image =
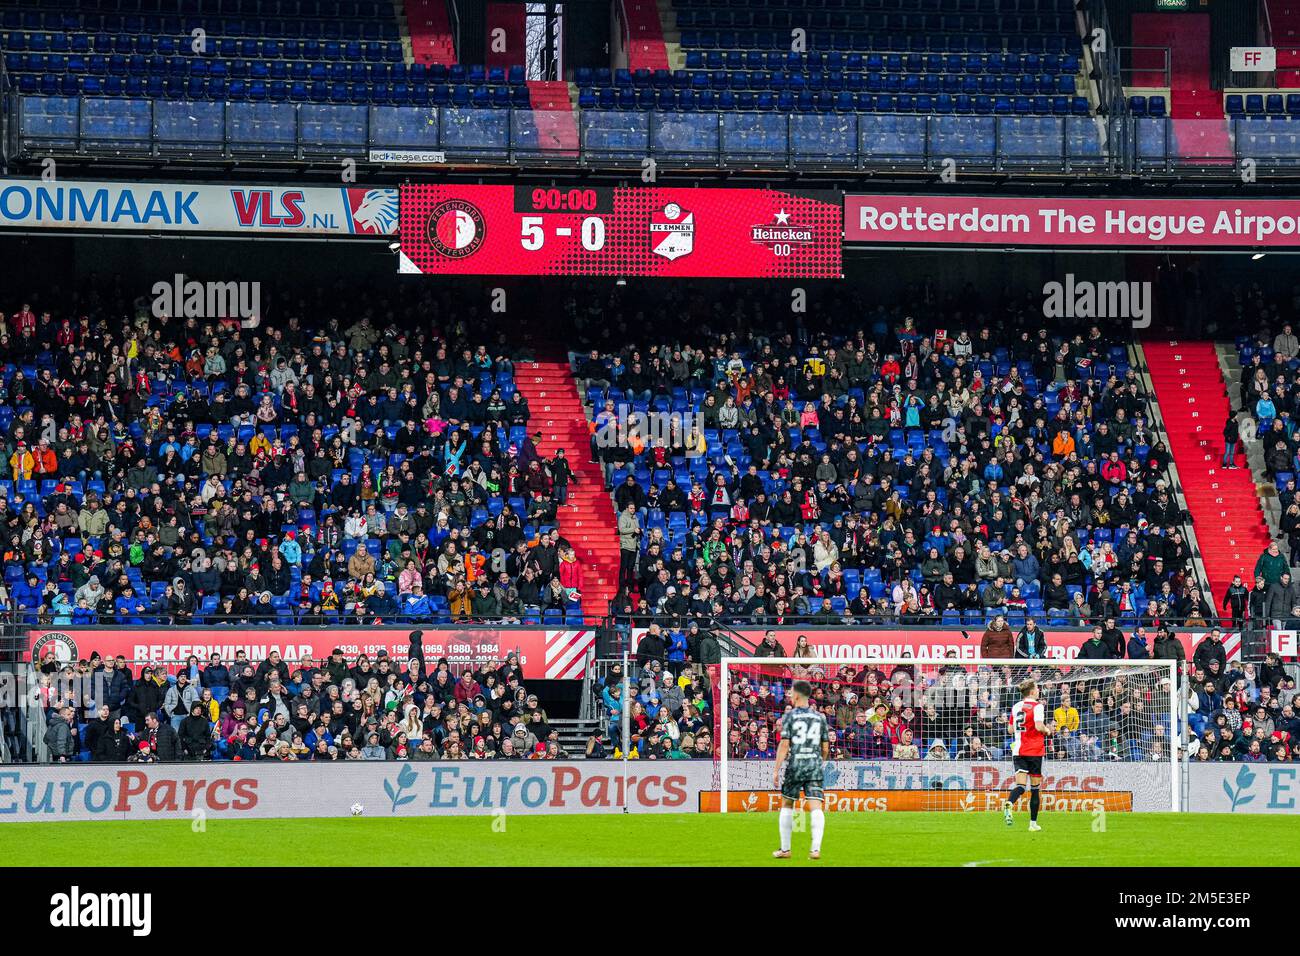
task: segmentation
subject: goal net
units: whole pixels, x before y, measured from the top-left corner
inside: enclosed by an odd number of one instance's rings
[[[1042,809],[1092,812],[1178,810],[1179,727],[1173,661],[1085,661],[754,658],[724,658],[714,682],[716,734],[714,795],[701,808],[725,811],[777,810],[781,796],[774,775],[781,719],[788,708],[791,684],[801,678],[813,686],[813,705],[824,714],[831,730],[830,755],[824,772],[827,810],[998,810],[1013,783],[1010,710],[1020,699],[1019,684],[1031,676],[1038,682],[1047,718],[1057,729],[1047,740],[1043,764]]]

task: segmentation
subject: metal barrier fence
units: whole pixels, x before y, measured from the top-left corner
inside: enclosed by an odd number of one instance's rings
[[[0,763],[43,762],[48,759],[48,752],[44,742],[45,711],[40,694],[34,691],[40,684],[40,675],[30,663],[0,663]]]
[[[355,159],[363,162],[396,163],[395,152],[419,163],[619,169],[639,167],[647,158],[677,168],[924,173],[955,167],[969,173],[1065,174],[1083,177],[1186,175],[1236,179],[1242,160],[1251,160],[1259,170],[1300,168],[1300,123],[1282,115],[1210,119],[1069,115],[1064,116],[823,112],[784,114],[768,112],[681,113],[589,110],[545,115],[529,110],[312,104],[192,102],[138,99],[10,96],[8,150],[11,160],[48,155],[223,162],[246,160],[297,162]]]
[[[81,725],[93,717],[101,703],[109,702],[113,660],[108,658],[109,669],[95,672],[68,664],[62,670],[47,670],[29,663],[0,665],[0,763],[41,763],[49,761],[49,750],[45,741],[45,731],[55,711],[64,704],[76,702],[77,722]],[[168,678],[161,688],[163,694],[179,673],[186,672],[186,665],[149,659],[129,659],[125,661],[134,682],[139,681],[145,667]],[[482,657],[444,657],[453,675],[483,663]],[[588,697],[596,658],[593,646],[585,651],[583,658],[587,673],[583,690],[584,699]],[[131,722],[135,733],[141,733],[139,715],[131,715],[129,697],[125,706],[112,706],[112,714]],[[286,658],[284,662],[293,674],[301,665],[318,666],[320,659],[306,658],[298,660]],[[207,658],[199,658],[198,676],[191,675],[197,694],[203,690],[201,673],[208,665]],[[213,697],[220,703],[226,702],[231,686],[213,687]],[[407,660],[393,660],[394,672],[400,673],[407,667]],[[235,677],[232,657],[223,657],[222,661]],[[248,662],[255,668],[261,661],[251,658]],[[426,668],[431,670],[435,661],[426,661]],[[590,719],[590,714],[584,713],[579,716]],[[530,678],[525,668],[525,681]],[[533,677],[540,677],[534,668]]]
[[[1090,74],[1093,79],[1101,110],[1106,115],[1119,115],[1123,112],[1124,84],[1122,69],[1123,58],[1119,48],[1113,47],[1107,41],[1115,35],[1111,27],[1108,11],[1104,0],[1076,0],[1076,15],[1082,28],[1083,45],[1085,53],[1085,66],[1091,60]]]
[[[970,170],[1068,171],[1085,175],[1117,173],[1106,122],[1084,115],[989,115],[823,112],[788,114],[768,112],[684,113],[588,110],[545,115],[531,110],[276,103],[234,103],[44,96],[14,96],[14,152],[28,156],[47,153],[146,159],[235,160],[371,159],[372,154],[409,150],[459,164],[552,165],[604,168],[638,167],[647,157],[666,164],[692,168],[756,167],[773,169],[926,171],[942,168],[949,159]]]
[[[152,606],[155,602],[146,598],[143,610],[127,616],[116,616],[108,609],[91,620],[69,622],[52,620],[49,610],[18,609],[8,613],[14,628],[58,628],[79,629],[100,627],[153,628],[165,627],[198,628],[215,626],[245,628],[287,627],[338,630],[386,627],[393,628],[428,627],[451,628],[534,628],[539,627],[592,628],[604,625],[605,619],[597,615],[533,607],[526,608],[518,615],[456,615],[446,612],[376,614],[373,610],[358,614],[346,608],[323,615],[300,611],[293,604],[274,604],[235,613],[197,609],[186,615],[175,614]],[[0,630],[0,661],[5,658],[4,632]]]
[[[1122,46],[1116,48],[1115,55],[1118,62],[1118,72],[1123,86],[1141,89],[1168,89],[1170,85],[1170,51],[1164,47],[1140,46]]]
[[[12,111],[7,108],[0,108],[0,173],[7,173],[7,167],[12,136],[10,132],[10,125],[13,121]],[[0,105],[7,104],[10,100],[10,82],[6,66],[0,57]]]

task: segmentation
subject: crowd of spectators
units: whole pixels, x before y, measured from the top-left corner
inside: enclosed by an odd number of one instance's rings
[[[1044,329],[1036,299],[1008,297],[988,303],[970,286],[945,298],[926,285],[885,308],[837,291],[810,316],[766,323],[774,303],[757,287],[730,286],[725,296],[674,283],[653,289],[573,287],[558,309],[583,348],[572,360],[592,413],[593,453],[605,468],[617,516],[621,620],[649,626],[650,651],[637,657],[637,756],[711,753],[707,695],[693,666],[718,661],[717,624],[943,624],[979,630],[1031,658],[1041,626],[1093,626],[1098,657],[1173,656],[1170,627],[1232,625],[1300,606],[1300,591],[1276,545],[1260,558],[1253,587],[1237,580],[1220,607],[1197,587],[1181,513],[1168,484],[1169,453],[1150,425],[1146,397],[1122,341],[1098,326],[1058,334]],[[24,300],[0,325],[0,437],[6,473],[0,484],[1,607],[26,624],[376,624],[459,620],[566,621],[581,613],[582,566],[553,523],[572,472],[562,455],[542,456],[513,376],[514,351],[472,330],[475,311],[425,293],[413,301],[360,305],[323,298],[266,324],[169,318],[120,294],[61,308]],[[1288,327],[1268,343],[1254,342],[1244,379],[1261,436],[1276,437],[1296,467],[1293,402],[1300,346]],[[165,727],[196,716],[218,726],[230,702],[204,697],[203,667],[188,674],[134,674],[133,687],[159,686]],[[1279,456],[1271,468],[1300,537],[1300,503]],[[308,668],[281,677],[291,702],[319,675]],[[54,738],[101,717],[60,711]],[[183,677],[194,699],[180,715],[164,703]],[[139,734],[150,718],[137,708],[126,720]],[[644,430],[627,423],[628,411],[648,413]],[[602,707],[619,691],[600,685]]]
[[[1281,323],[1275,335],[1265,331],[1238,338],[1236,344],[1241,367],[1242,415],[1233,415],[1225,426],[1225,446],[1229,439],[1240,442],[1249,438],[1260,441],[1266,470],[1279,483],[1279,493],[1288,492],[1284,508],[1295,500],[1294,476],[1299,469],[1297,455],[1300,445],[1295,435],[1300,409],[1300,391],[1300,343],[1290,323]],[[1244,436],[1239,427],[1244,423],[1248,424]]]
[[[1188,752],[1192,759],[1203,762],[1214,761],[1275,762],[1300,760],[1300,699],[1295,680],[1276,653],[1269,652],[1261,664],[1228,662],[1218,653],[1199,655],[1194,659],[1187,685],[1188,732]]]
[[[599,437],[634,411],[647,413],[649,423],[620,441],[592,440],[613,488],[621,551],[620,612],[662,621],[678,633],[693,619],[752,624],[927,623],[982,627],[1001,614],[1018,630],[1030,616],[1042,624],[1086,626],[1113,618],[1125,627],[1208,626],[1217,622],[1215,603],[1196,583],[1182,512],[1169,487],[1170,453],[1150,425],[1147,397],[1121,343],[1096,326],[1058,335],[1044,330],[1038,301],[1008,300],[984,310],[973,288],[946,300],[920,294],[912,308],[870,309],[839,301],[840,313],[864,316],[841,333],[810,331],[796,319],[791,332],[765,334],[759,294],[737,289],[721,301],[668,290],[664,302],[612,299],[605,307],[616,319],[588,332],[589,350],[573,355]]]
[[[529,691],[518,656],[470,665],[454,665],[444,658],[427,668],[420,647],[421,631],[414,631],[408,660],[392,661],[386,654],[360,655],[350,663],[339,648],[327,658],[290,666],[276,651],[256,663],[240,651],[232,662],[214,655],[205,663],[192,656],[183,667],[135,666],[121,657],[108,661],[95,654],[74,666],[44,665],[40,692],[47,723],[44,738],[49,761],[148,762],[183,760],[323,760],[564,759],[570,757],[537,694]]]
[[[1300,468],[1300,435],[1296,434],[1300,408],[1300,341],[1290,323],[1279,320],[1276,304],[1270,307],[1262,289],[1256,288],[1242,298],[1262,316],[1262,330],[1235,340],[1241,368],[1241,410],[1231,412],[1223,428],[1225,468],[1234,466],[1238,454],[1257,446],[1262,453],[1264,472],[1275,484],[1280,512],[1275,530],[1278,538],[1261,553],[1253,570],[1253,580],[1235,579],[1221,600],[1221,607],[1238,623],[1244,621],[1278,621],[1283,628],[1300,625],[1300,582],[1295,581],[1290,569],[1300,551],[1300,495],[1296,486]]]
[[[572,477],[562,453],[548,459],[538,451],[527,401],[514,386],[512,350],[473,325],[474,309],[424,291],[417,299],[365,304],[334,288],[311,302],[284,303],[275,322],[175,319],[119,292],[46,309],[37,297],[15,303],[0,323],[0,556],[5,564],[0,606],[28,625],[247,623],[356,624],[461,620],[554,620],[581,611],[581,570],[574,551],[555,529],[554,485]]]
[[[588,743],[587,757],[622,757],[624,708],[628,710],[626,755],[630,759],[714,759],[714,715],[711,684],[702,669],[668,661],[657,655],[642,655],[633,663],[625,683],[622,665],[617,663],[593,686],[601,716],[600,727]],[[626,706],[623,695],[625,685],[632,700]]]
[[[1225,465],[1231,448],[1240,449],[1257,442],[1263,456],[1263,469],[1276,486],[1280,514],[1278,530],[1287,547],[1283,562],[1288,576],[1290,561],[1300,554],[1300,495],[1296,484],[1300,468],[1300,436],[1296,435],[1300,417],[1300,342],[1290,323],[1278,322],[1274,313],[1271,328],[1279,330],[1274,335],[1267,331],[1238,338],[1236,342],[1241,369],[1241,411],[1231,414],[1224,427]],[[1284,582],[1276,561],[1262,559],[1256,570],[1257,581],[1264,570],[1264,587],[1273,590],[1273,600],[1267,594],[1259,596],[1267,605],[1267,618],[1300,619],[1300,594],[1280,593],[1293,587],[1289,575]],[[1273,558],[1279,553],[1276,549],[1269,549]]]
[[[1039,679],[1043,702],[1056,731],[1047,739],[1047,759],[1071,761],[1155,761],[1169,758],[1171,707],[1168,677],[1153,680],[1150,673],[1118,671],[1105,676],[1040,663],[1017,671],[960,664],[957,660],[939,666],[795,666],[755,664],[735,669],[727,703],[730,727],[725,744],[732,759],[769,759],[775,756],[786,695],[795,678],[809,679],[814,687],[813,704],[825,715],[832,730],[832,759],[963,760],[997,761],[1009,757],[1009,711],[1019,697],[1016,685],[1028,673]],[[1188,751],[1194,760],[1295,761],[1300,730],[1300,700],[1295,681],[1273,654],[1263,666],[1198,662],[1187,686],[1189,720]]]

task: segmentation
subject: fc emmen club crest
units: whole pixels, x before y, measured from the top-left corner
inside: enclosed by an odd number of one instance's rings
[[[649,227],[652,252],[671,261],[693,252],[695,227],[694,214],[683,209],[677,203],[669,203],[661,209],[652,213]]]

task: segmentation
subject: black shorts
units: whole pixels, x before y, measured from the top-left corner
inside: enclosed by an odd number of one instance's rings
[[[1017,756],[1013,758],[1013,765],[1016,772],[1025,772],[1032,776],[1042,777],[1043,756],[1039,755],[1037,756]]]
[[[787,773],[782,782],[781,791],[783,797],[790,800],[798,800],[801,795],[810,800],[820,801],[824,799],[823,778],[797,778]]]

